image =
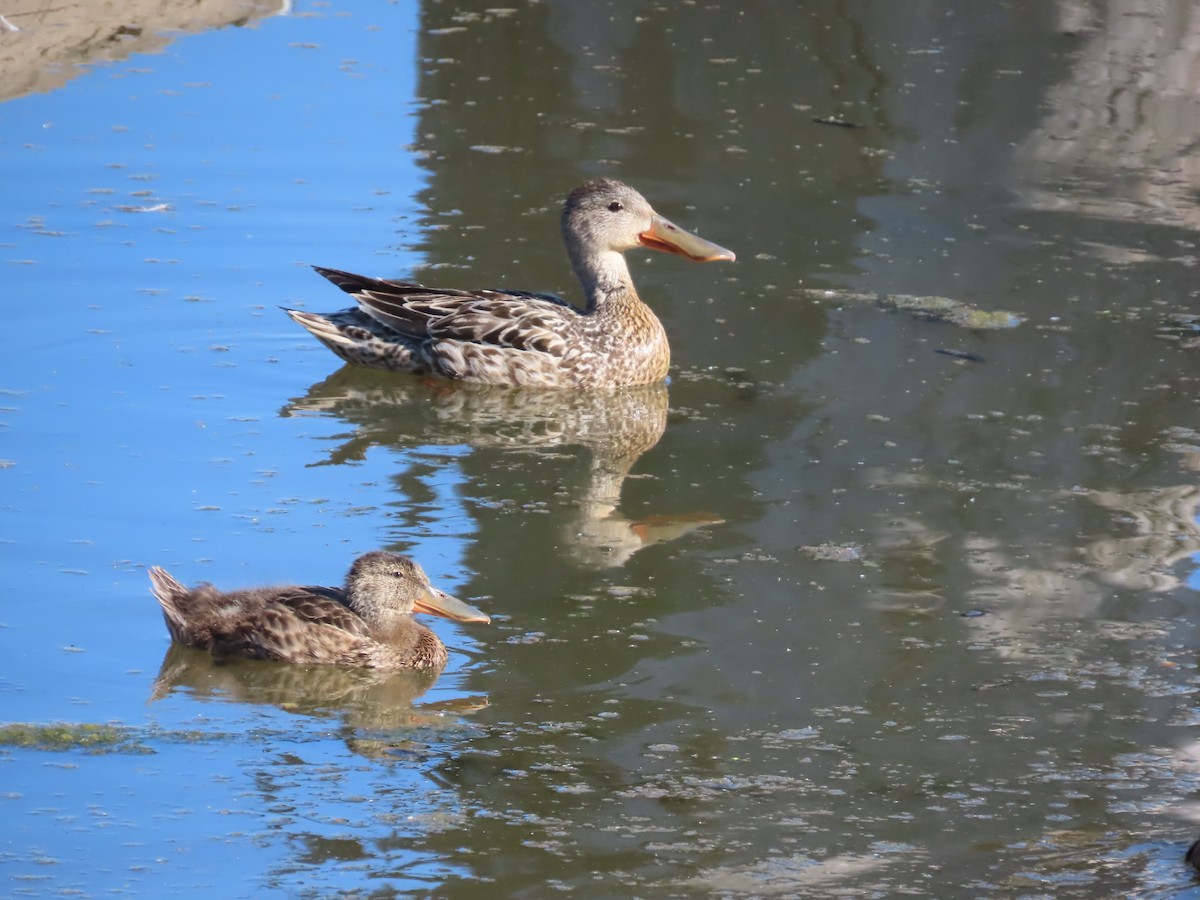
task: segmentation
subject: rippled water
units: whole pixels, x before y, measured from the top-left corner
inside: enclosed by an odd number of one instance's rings
[[[0,535],[6,596],[0,639],[3,892],[14,896],[130,894],[540,896],[1176,896],[1197,890],[1181,854],[1198,830],[1196,615],[1200,449],[1194,91],[1196,12],[1129,2],[1012,4],[967,15],[949,2],[912,11],[859,2],[799,11],[772,4],[301,4],[289,10],[212,1],[170,21],[132,5],[123,21],[13,7],[0,38],[1,256],[8,323],[0,401]],[[601,396],[465,389],[343,367],[276,308],[344,306],[308,263],[461,287],[502,285],[576,295],[557,234],[557,206],[570,186],[600,174],[631,181],[666,215],[739,253],[732,267],[631,253],[634,276],[672,335],[671,384]],[[492,627],[433,623],[453,652],[437,680],[213,661],[169,644],[144,574],[150,564],[226,587],[284,581],[338,583],[354,555],[380,546],[413,553],[441,585],[493,614]]]

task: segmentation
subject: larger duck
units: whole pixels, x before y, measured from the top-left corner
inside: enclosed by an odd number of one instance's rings
[[[324,315],[289,309],[288,314],[343,359],[353,364],[486,384],[556,388],[603,388],[652,383],[665,378],[671,358],[663,325],[636,292],[623,253],[640,246],[702,261],[735,260],[732,252],[681,229],[658,214],[636,190],[618,181],[605,179],[585,183],[569,194],[562,213],[562,233],[572,267],[583,289],[586,305],[582,310],[553,295],[520,291],[436,289],[406,282],[380,280],[316,266],[316,271],[355,298],[358,307]]]
[[[273,660],[292,663],[387,669],[442,669],[447,661],[447,650],[435,633],[411,617],[417,611],[465,622],[490,622],[489,616],[431,585],[422,568],[407,556],[375,550],[357,558],[349,571],[344,587],[278,586],[223,592],[208,584],[187,588],[159,566],[149,570],[153,594],[161,606],[170,636],[177,642],[209,651],[216,656]]]

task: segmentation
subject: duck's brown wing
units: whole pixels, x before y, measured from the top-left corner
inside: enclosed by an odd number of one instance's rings
[[[538,351],[561,359],[567,352],[579,313],[572,305],[554,295],[523,291],[434,289],[413,283],[373,279],[337,270],[316,268],[319,273],[356,298],[361,310],[377,322],[406,336],[420,340],[455,341],[475,343],[509,349]]]
[[[478,291],[464,297],[442,295],[398,304],[373,297],[360,298],[360,306],[377,321],[407,333],[422,329],[425,336],[433,340],[467,342],[507,349],[537,351],[561,358],[569,348],[568,336],[572,333],[578,313],[566,304],[550,302],[532,295],[517,295],[496,291]]]
[[[360,644],[363,638],[369,638],[369,630],[365,622],[341,601],[345,594],[337,589],[312,586],[296,586],[247,593],[255,594],[253,603],[243,602],[249,607],[242,616],[213,628],[207,646],[216,655],[306,663],[336,661],[347,646]]]
[[[291,589],[272,598],[272,604],[288,610],[301,620],[315,624],[328,625],[357,636],[370,637],[370,631],[365,621],[345,604],[343,590],[319,586],[304,586]]]

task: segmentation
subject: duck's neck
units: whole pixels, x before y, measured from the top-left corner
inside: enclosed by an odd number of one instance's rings
[[[587,313],[605,312],[612,308],[627,304],[640,305],[624,254],[613,250],[606,250],[593,253],[571,252],[572,267],[583,290]]]

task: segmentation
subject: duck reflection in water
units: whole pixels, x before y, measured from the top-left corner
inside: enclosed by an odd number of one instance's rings
[[[619,567],[644,547],[678,538],[705,526],[721,523],[723,519],[703,511],[632,519],[620,511],[622,487],[636,461],[659,442],[667,425],[668,397],[666,385],[659,383],[608,391],[548,391],[401,379],[346,366],[285,408],[282,415],[334,414],[357,428],[329,457],[333,463],[362,459],[371,446],[405,446],[465,444],[478,448],[544,451],[575,445],[586,447],[592,453],[585,485],[572,500],[573,513],[561,529],[564,543],[574,561],[589,568]]]
[[[179,692],[195,700],[276,707],[289,714],[340,721],[340,735],[352,752],[368,757],[386,759],[422,751],[427,742],[441,733],[460,731],[466,726],[462,718],[487,707],[490,701],[483,695],[458,696],[432,702],[418,701],[437,682],[440,673],[433,669],[391,670],[326,666],[268,665],[240,658],[216,657],[205,651],[173,642],[164,657],[149,697],[155,703]]]

